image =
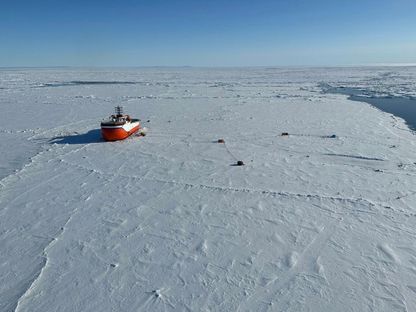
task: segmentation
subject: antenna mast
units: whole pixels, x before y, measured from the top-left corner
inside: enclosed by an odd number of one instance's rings
[[[121,106],[116,106],[115,109],[115,113],[117,117],[121,117],[123,114],[123,107]]]

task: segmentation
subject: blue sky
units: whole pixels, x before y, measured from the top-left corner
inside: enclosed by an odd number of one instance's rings
[[[183,0],[127,1],[123,0],[79,1],[35,1],[0,1],[0,66],[183,66],[259,66],[342,65],[396,63],[416,63],[416,0],[410,0],[308,0],[259,0],[255,1],[237,0],[222,1],[216,0],[199,1]]]

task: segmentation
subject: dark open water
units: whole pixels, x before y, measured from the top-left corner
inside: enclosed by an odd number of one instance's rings
[[[404,119],[409,127],[414,131],[416,131],[416,99],[412,98],[398,97],[391,96],[385,97],[378,97],[374,95],[368,91],[364,91],[358,88],[340,87],[333,87],[326,85],[321,85],[322,89],[327,93],[334,93],[348,95],[350,100],[365,102],[370,104],[384,111]],[[362,96],[364,92],[366,96]]]

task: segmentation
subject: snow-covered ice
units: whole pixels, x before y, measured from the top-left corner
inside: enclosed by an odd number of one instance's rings
[[[169,68],[104,69],[4,69],[0,71],[0,100],[2,115],[0,136],[0,311],[361,311],[416,311],[416,139],[402,119],[383,112],[365,103],[348,100],[346,95],[322,93],[321,85],[362,87],[377,93],[413,97],[416,89],[416,68],[269,68],[225,69]],[[148,135],[110,143],[101,142],[98,128],[100,120],[110,114],[117,104],[123,105],[126,112],[141,119]],[[237,160],[243,160],[246,166],[234,166]],[[226,144],[216,143],[222,137]]]

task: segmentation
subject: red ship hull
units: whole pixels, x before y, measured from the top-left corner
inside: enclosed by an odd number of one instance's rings
[[[109,141],[114,141],[121,140],[125,139],[135,133],[140,129],[140,125],[138,121],[134,123],[130,123],[120,126],[101,126],[101,133],[104,140]]]

